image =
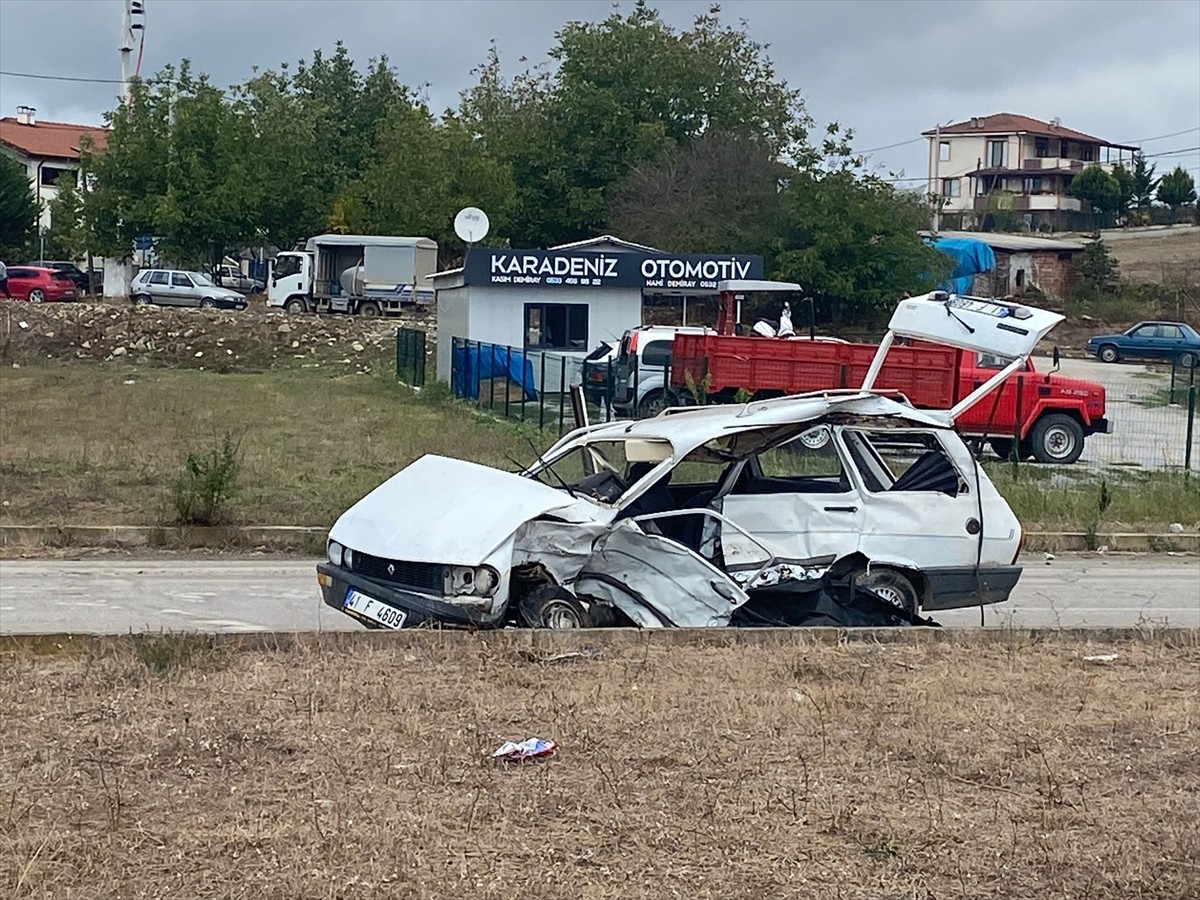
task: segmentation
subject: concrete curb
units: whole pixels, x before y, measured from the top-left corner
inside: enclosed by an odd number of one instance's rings
[[[329,529],[319,527],[273,526],[170,527],[140,526],[0,525],[0,547],[35,549],[39,547],[72,548],[108,547],[123,548],[212,549],[256,549],[302,551],[320,554]],[[1033,532],[1026,535],[1025,550],[1041,552],[1065,552],[1094,550],[1104,547],[1113,552],[1200,552],[1200,533],[1158,534],[1113,532],[1091,536],[1072,532]]]
[[[585,657],[600,650],[636,652],[655,647],[723,648],[745,646],[797,649],[855,644],[918,646],[936,644],[969,647],[1001,646],[1012,649],[1049,644],[1152,645],[1193,649],[1200,647],[1200,629],[1137,627],[1019,629],[1005,628],[971,629],[915,628],[846,629],[826,628],[592,629],[584,631],[508,630],[474,632],[424,629],[390,632],[363,632],[153,633],[118,635],[95,635],[67,633],[0,635],[0,654],[59,655],[69,656],[126,652],[138,642],[157,641],[175,642],[195,649],[223,649],[240,652],[290,652],[300,650],[336,650],[380,648],[438,650],[476,645],[489,651],[519,653],[533,663],[550,663],[550,656],[581,650]]]

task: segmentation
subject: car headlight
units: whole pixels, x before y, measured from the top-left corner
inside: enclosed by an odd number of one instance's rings
[[[327,548],[327,556],[330,563],[336,566],[341,566],[343,562],[344,547],[336,541],[329,541]]]
[[[468,567],[451,566],[446,568],[445,581],[445,595],[490,597],[495,594],[500,582],[499,572],[489,566]]]

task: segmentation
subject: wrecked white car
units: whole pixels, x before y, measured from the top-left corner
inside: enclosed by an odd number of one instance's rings
[[[915,624],[920,611],[1004,602],[1017,582],[1021,526],[943,412],[918,411],[904,401],[863,390],[819,393],[737,405],[670,409],[652,419],[583,427],[562,438],[525,472],[509,473],[459,460],[426,455],[371,492],[340,517],[329,534],[328,561],[317,568],[325,603],[377,628],[427,625],[566,627],[617,625],[697,627],[766,624]],[[1003,329],[1003,350],[1027,353],[1061,316],[1004,304],[960,301],[942,294],[903,301],[880,351],[880,361],[894,335],[929,337],[948,327],[950,340],[973,346],[996,340],[987,330]],[[1015,330],[1026,333],[1021,345],[1011,339]]]

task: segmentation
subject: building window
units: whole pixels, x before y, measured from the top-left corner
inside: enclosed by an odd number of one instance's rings
[[[1083,161],[1095,161],[1097,157],[1096,149],[1096,145],[1088,144],[1082,144],[1080,148],[1081,150],[1080,159]]]
[[[568,350],[585,350],[588,344],[588,304],[525,304],[525,349]]]
[[[939,141],[938,154],[939,161],[945,162],[951,159],[950,141]]]
[[[56,185],[60,178],[67,176],[72,184],[75,182],[75,170],[57,167],[43,165],[40,169],[40,180],[42,186],[52,187]]]
[[[1047,137],[1037,137],[1035,140],[1035,156],[1038,158],[1048,158],[1051,156],[1050,149],[1050,139]]]
[[[987,141],[987,147],[988,167],[1000,168],[1005,166],[1006,158],[1007,141]]]
[[[1025,194],[1030,194],[1041,193],[1043,190],[1043,179],[1040,177],[1025,177],[1023,188]]]
[[[941,195],[948,198],[955,198],[960,196],[960,180],[957,178],[947,178],[942,180],[941,185]]]

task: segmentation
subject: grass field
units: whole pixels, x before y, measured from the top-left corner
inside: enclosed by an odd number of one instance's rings
[[[799,634],[762,645],[607,646],[584,658],[542,663],[505,643],[425,635],[425,640],[260,651],[209,646],[202,638],[160,638],[73,658],[0,657],[0,892],[9,897],[72,900],[172,897],[283,900],[302,898],[776,898],[1184,898],[1200,893],[1200,648],[1190,639],[1087,644],[1053,637],[992,642],[820,645]],[[494,763],[485,757],[503,741],[537,735],[560,744],[554,759],[521,765]]]
[[[170,524],[170,486],[182,469],[185,453],[215,448],[227,431],[241,444],[240,490],[229,507],[233,521],[245,524],[327,526],[354,501],[423,453],[439,453],[515,470],[512,460],[526,464],[553,439],[529,426],[497,422],[444,399],[423,399],[384,374],[333,377],[304,369],[236,374],[92,364],[31,366],[2,372],[0,385],[0,522],[28,524]],[[1028,529],[1083,530],[1092,524],[1115,529],[1162,531],[1169,522],[1200,525],[1200,479],[1168,473],[1113,475],[1104,482],[1110,505],[1100,511],[1100,480],[1079,468],[1022,466],[1015,475],[1007,464],[991,463],[992,476]]]

